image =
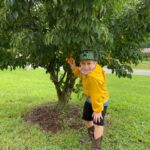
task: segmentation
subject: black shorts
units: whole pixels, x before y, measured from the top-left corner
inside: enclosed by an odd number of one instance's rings
[[[93,120],[93,116],[92,118],[93,111],[91,103],[85,102],[83,110],[83,114],[82,119],[86,121],[93,121],[93,123],[97,125],[104,126],[104,120],[107,108],[107,106],[104,106],[104,110],[102,112],[103,119],[101,118],[100,117],[100,122],[94,122]]]

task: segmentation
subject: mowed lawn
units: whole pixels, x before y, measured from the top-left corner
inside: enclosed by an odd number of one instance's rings
[[[150,70],[150,61],[144,61],[140,63],[136,66],[134,65],[131,66],[135,69],[141,69]]]
[[[84,145],[80,145],[79,141],[82,136],[84,136],[84,132],[76,130],[65,129],[57,134],[47,133],[39,129],[38,125],[32,125],[28,123],[24,122],[21,116],[34,107],[38,106],[44,103],[51,101],[57,101],[57,98],[54,86],[50,80],[48,74],[45,74],[45,71],[41,69],[33,70],[29,71],[19,69],[15,71],[4,70],[6,71],[0,71],[0,150],[86,150],[90,149],[90,144]],[[107,81],[111,96],[110,99],[111,100],[106,118],[106,122],[105,135],[103,145],[103,150],[150,150],[150,76],[142,76],[134,75],[132,79],[117,78],[115,75],[108,74],[107,77]],[[76,105],[74,104],[79,104],[83,105],[84,101],[78,100],[77,96],[73,93],[70,103]]]

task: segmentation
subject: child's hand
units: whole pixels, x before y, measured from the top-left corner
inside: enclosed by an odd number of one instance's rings
[[[72,56],[68,56],[66,59],[67,63],[69,64],[73,64],[74,59],[73,58]]]
[[[101,112],[97,113],[99,112],[93,112],[92,117],[93,117],[93,121],[97,123],[98,122],[100,122],[100,118],[103,119],[102,113]]]
[[[70,56],[66,58],[67,63],[71,66],[71,70],[72,69],[76,66],[75,61],[72,56]]]

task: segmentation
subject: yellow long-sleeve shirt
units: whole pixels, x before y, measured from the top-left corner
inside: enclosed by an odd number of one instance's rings
[[[106,77],[103,68],[98,64],[97,64],[92,72],[91,72],[87,75],[82,74],[77,66],[73,70],[74,75],[78,77],[82,80],[83,89],[84,93],[90,100],[92,104],[93,111],[95,112],[99,112],[103,111],[103,105],[107,100],[108,102],[109,97],[109,93],[106,84]]]

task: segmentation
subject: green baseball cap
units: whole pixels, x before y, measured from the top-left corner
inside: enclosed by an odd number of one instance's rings
[[[85,49],[81,52],[80,57],[80,61],[83,60],[93,60],[97,61],[98,60],[98,56],[96,52],[92,50],[88,49]]]

